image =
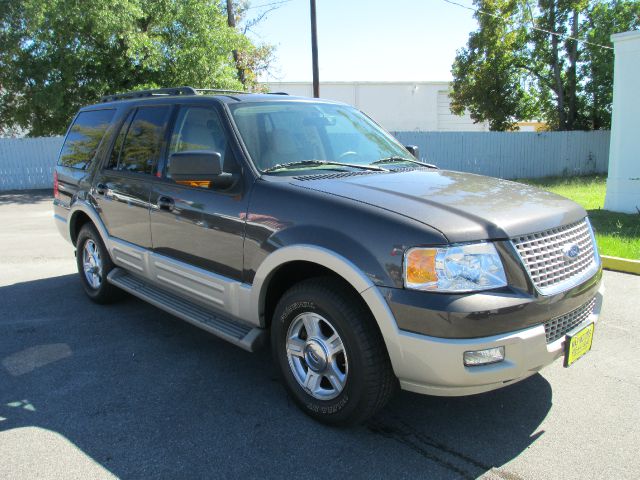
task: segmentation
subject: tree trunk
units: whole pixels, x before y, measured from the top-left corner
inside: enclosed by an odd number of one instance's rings
[[[564,90],[562,82],[558,46],[559,40],[557,35],[551,35],[552,55],[552,67],[554,75],[555,87],[554,91],[555,91],[557,98],[557,104],[556,106],[558,114],[559,130],[567,130],[567,125],[565,107]],[[550,5],[550,17],[551,31],[557,31],[556,26],[556,4],[554,0]]]
[[[238,80],[242,83],[243,86],[246,86],[246,78],[244,69],[241,64],[240,59],[239,53],[235,48],[232,53],[236,67]],[[233,4],[233,0],[226,0],[227,10],[227,18],[228,26],[235,29],[236,25]]]

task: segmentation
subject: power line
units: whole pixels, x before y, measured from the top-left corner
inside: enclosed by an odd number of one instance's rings
[[[248,10],[266,7],[274,6],[278,6],[292,1],[294,0],[281,0],[276,2],[268,3],[254,6],[250,6],[245,10]]]
[[[559,37],[565,39],[569,39],[577,42],[586,44],[609,50],[613,50],[613,47],[608,46],[599,44],[582,39],[544,29],[536,26],[532,22],[531,28],[538,31]],[[443,0],[444,2],[469,10],[479,14],[490,16],[498,19],[503,20],[501,16],[480,9],[476,9],[456,2],[452,0]]]

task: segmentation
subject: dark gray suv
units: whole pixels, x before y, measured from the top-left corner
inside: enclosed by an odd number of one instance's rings
[[[79,275],[88,296],[99,304],[114,301],[124,290],[251,352],[270,338],[273,355],[289,392],[304,412],[326,423],[345,424],[362,421],[382,408],[397,387],[430,395],[468,395],[503,387],[530,376],[561,356],[567,366],[589,351],[602,302],[601,265],[589,220],[581,207],[565,198],[510,181],[438,169],[417,159],[417,148],[403,146],[358,110],[341,103],[277,95],[203,91],[182,87],[116,95],[80,110],[69,128],[55,173],[55,216],[60,232],[76,246]]]

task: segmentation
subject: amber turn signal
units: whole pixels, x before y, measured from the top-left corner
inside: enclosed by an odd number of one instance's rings
[[[210,186],[211,182],[206,180],[178,180],[180,181],[176,181],[176,183],[192,187],[209,188],[210,188]]]
[[[414,249],[409,252],[406,257],[406,279],[409,284],[423,284],[431,282],[437,282],[438,278],[435,268],[435,260],[437,252],[437,249]]]

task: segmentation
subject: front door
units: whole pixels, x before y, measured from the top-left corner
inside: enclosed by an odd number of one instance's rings
[[[172,153],[196,150],[206,150],[220,153],[223,164],[223,175],[232,176],[235,180],[229,185],[219,187],[205,182],[176,182],[171,179],[165,165],[161,181],[154,182],[150,198],[151,208],[151,228],[153,251],[160,254],[156,259],[156,281],[168,287],[222,310],[229,310],[229,282],[240,281],[242,277],[244,221],[247,204],[246,189],[248,182],[242,178],[242,168],[236,159],[240,153],[235,143],[231,142],[231,135],[218,110],[212,106],[182,105],[177,113],[170,138],[167,155],[167,164]],[[166,259],[177,261],[167,263]]]

